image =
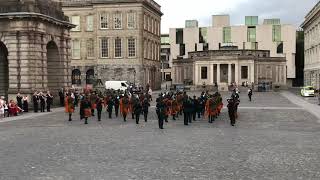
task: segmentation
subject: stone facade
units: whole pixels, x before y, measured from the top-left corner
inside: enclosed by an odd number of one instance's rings
[[[279,57],[270,57],[270,51],[254,50],[241,50],[233,49],[229,50],[225,49],[223,50],[214,50],[199,52],[190,52],[187,59],[174,59],[172,68],[173,84],[186,84],[186,82],[191,82],[195,86],[200,87],[204,84],[208,86],[213,86],[216,82],[221,90],[227,90],[227,88],[231,83],[235,83],[239,85],[246,82],[257,84],[265,82],[285,88],[286,86],[286,62],[285,58]]]
[[[63,87],[66,88],[71,86],[70,54],[70,50],[69,46],[70,42],[69,31],[74,26],[66,21],[67,17],[63,15],[60,3],[46,0],[32,0],[24,1],[13,0],[1,3],[0,24],[0,62],[1,68],[0,89],[0,95],[9,96],[9,99],[15,99],[16,93],[20,91],[23,94],[31,95],[34,91],[39,90],[43,91],[50,90],[55,96],[58,89]]]
[[[229,15],[214,15],[212,18],[213,21],[211,26],[207,27],[199,27],[177,28],[171,28],[170,31],[171,59],[184,58],[188,58],[188,53],[196,51],[219,50],[225,46],[235,46],[239,49],[248,50],[268,50],[271,57],[284,57],[287,61],[287,80],[288,86],[292,86],[292,79],[296,78],[295,71],[296,71],[295,64],[296,42],[296,26],[285,24],[281,24],[280,19],[266,19],[263,24],[259,24],[258,16],[254,16],[246,17],[245,25],[231,25]]]
[[[73,85],[77,87],[84,87],[87,85],[94,84],[94,79],[99,79],[103,82],[110,80],[120,80],[138,84],[145,87],[148,82],[151,86],[151,88],[156,89],[160,88],[161,82],[160,43],[160,26],[162,14],[160,10],[160,6],[152,0],[129,0],[117,1],[113,0],[109,1],[85,0],[79,1],[68,1],[63,1],[63,9],[66,14],[70,18],[72,23],[78,26],[71,31],[72,42],[73,44],[72,52]],[[131,43],[131,52],[129,52],[129,40]]]
[[[304,39],[305,44],[304,48],[305,48],[304,52],[305,56],[304,80],[304,82],[305,86],[312,86],[318,89],[320,89],[320,2],[316,4],[316,5],[307,15],[304,22],[301,26],[304,30]]]

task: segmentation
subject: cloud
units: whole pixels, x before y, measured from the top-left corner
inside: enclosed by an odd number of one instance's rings
[[[162,11],[165,15],[162,18],[162,33],[168,33],[169,28],[184,27],[185,20],[190,19],[194,19],[198,20],[200,26],[211,26],[211,15],[216,14],[229,14],[231,19],[231,24],[244,24],[245,16],[255,15],[259,16],[261,24],[264,18],[280,18],[283,24],[292,24],[298,27],[303,21],[305,16],[319,0],[199,0],[195,1],[179,0],[156,0],[162,7]]]

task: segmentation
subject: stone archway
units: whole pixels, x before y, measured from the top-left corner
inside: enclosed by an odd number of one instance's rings
[[[94,84],[94,80],[95,76],[94,69],[89,69],[86,73],[86,84],[90,84],[90,85]]]
[[[8,52],[7,48],[4,43],[3,44],[0,40],[0,96],[5,96],[6,100],[7,99],[9,84],[9,80],[8,63]]]
[[[78,69],[74,69],[72,72],[72,84],[75,85],[81,85],[81,71]]]
[[[50,41],[47,45],[47,79],[48,81],[47,86],[50,91],[59,89],[62,87],[63,87],[62,81],[64,73],[62,71],[64,67],[60,60],[60,57],[58,48],[55,42],[54,41]]]

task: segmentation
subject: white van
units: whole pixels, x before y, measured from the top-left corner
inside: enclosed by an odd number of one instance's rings
[[[128,90],[129,86],[130,85],[126,82],[128,81],[106,81],[105,84],[106,89],[121,90],[123,91]]]

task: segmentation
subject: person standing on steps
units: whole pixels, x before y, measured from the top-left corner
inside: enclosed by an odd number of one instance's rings
[[[248,92],[249,101],[252,101],[252,97],[253,93],[252,89],[249,89]]]

